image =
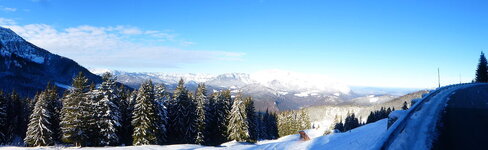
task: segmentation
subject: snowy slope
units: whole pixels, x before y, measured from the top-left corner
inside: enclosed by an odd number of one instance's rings
[[[62,89],[67,87],[59,85],[70,85],[73,77],[80,72],[82,72],[92,81],[96,83],[101,82],[101,77],[95,75],[71,59],[60,56],[38,47],[25,40],[10,29],[6,28],[0,27],[0,89],[9,92],[15,90],[23,96],[32,96],[37,92],[44,89],[48,82],[54,83]]]
[[[308,141],[299,141],[299,136],[298,134],[286,136],[275,140],[271,140],[261,141],[255,144],[250,144],[234,142],[230,142],[222,144],[221,147],[217,147],[194,145],[190,144],[157,146],[158,145],[134,146],[122,147],[84,148],[73,148],[53,147],[33,148],[11,147],[2,147],[2,149],[12,150],[27,149],[44,149],[48,150],[55,149],[68,149],[91,150],[105,149],[114,150],[152,150],[156,149],[173,150],[251,150],[321,150],[325,149],[330,150],[365,150],[370,149],[385,132],[386,128],[387,120],[383,119],[374,123],[368,124],[344,133],[339,133],[322,136],[325,130],[319,129],[314,129],[306,130],[306,132],[312,140]]]
[[[31,44],[27,44],[27,41],[26,41],[11,30],[6,28],[0,27],[0,54],[3,56],[11,56],[12,54],[16,54],[16,55],[29,60],[36,63],[40,64],[44,63],[45,59],[49,53],[49,52],[42,50]]]

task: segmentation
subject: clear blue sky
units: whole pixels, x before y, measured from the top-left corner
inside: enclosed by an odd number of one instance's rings
[[[15,27],[27,39],[55,53],[72,58],[87,67],[116,69],[130,71],[185,72],[201,73],[252,72],[270,69],[279,69],[307,73],[323,74],[352,85],[396,87],[408,87],[427,88],[436,86],[437,74],[437,67],[440,67],[443,84],[459,82],[459,75],[465,83],[473,78],[480,51],[488,49],[488,3],[484,1],[459,1],[367,0],[356,1],[348,0],[335,1],[313,0],[194,0],[153,1],[137,0],[0,0],[0,13],[3,23]],[[84,40],[102,38],[114,44],[87,52],[74,48],[65,48],[78,45],[54,44],[58,41],[42,41],[46,39],[56,39],[60,35],[62,39],[83,38],[79,44],[88,48],[99,47],[96,42]],[[116,58],[99,62],[103,57],[90,57],[94,55],[109,55],[129,46],[140,51],[121,50]],[[79,29],[87,26],[101,30],[100,35],[89,29],[76,32],[69,29]],[[34,34],[52,33],[52,37],[44,39]],[[140,32],[122,32],[126,29],[135,29]],[[122,26],[120,31],[110,30],[118,26]],[[42,31],[29,34],[29,29]],[[130,44],[122,46],[118,42]],[[40,27],[33,27],[33,25],[45,25]],[[82,36],[98,36],[93,38]]]

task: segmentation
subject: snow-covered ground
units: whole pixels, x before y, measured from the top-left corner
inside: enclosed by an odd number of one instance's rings
[[[189,144],[177,145],[167,145],[163,146],[155,145],[135,146],[119,147],[112,147],[94,148],[90,147],[82,148],[46,147],[36,147],[32,148],[20,147],[0,147],[0,149],[11,150],[17,150],[26,149],[30,150],[35,149],[44,149],[48,150],[57,149],[70,149],[93,150],[101,149],[116,150],[133,150],[131,149],[146,150],[162,149],[167,150],[225,150],[229,149],[236,150],[307,150],[305,149],[314,150],[321,150],[325,149],[330,150],[342,150],[346,149],[351,150],[360,149],[362,150],[369,149],[382,137],[386,130],[387,126],[387,118],[374,123],[368,124],[344,133],[337,133],[323,136],[325,129],[310,129],[305,131],[311,139],[310,141],[299,141],[299,136],[298,134],[286,136],[275,140],[270,140],[260,141],[256,144],[252,144],[233,142],[224,143],[219,147],[202,146]]]

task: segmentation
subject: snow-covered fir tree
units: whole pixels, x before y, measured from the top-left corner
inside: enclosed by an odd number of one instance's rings
[[[94,101],[93,103],[96,108],[97,116],[96,124],[99,130],[99,144],[102,146],[114,146],[119,144],[119,135],[118,135],[121,124],[120,120],[121,116],[120,110],[118,104],[120,100],[118,92],[116,86],[116,81],[115,83],[116,78],[109,73],[104,73],[102,76],[103,82],[102,82],[98,92],[101,94],[101,99],[98,101]]]
[[[293,134],[296,134],[298,131],[303,130],[310,128],[311,124],[308,116],[305,111],[301,110],[293,110],[291,111],[287,111],[279,113],[278,118],[278,132],[280,137]]]
[[[103,97],[103,94],[91,84],[90,87],[89,91],[85,93],[85,101],[81,103],[80,104],[79,108],[82,115],[81,120],[82,124],[84,125],[82,129],[83,133],[86,138],[83,142],[84,147],[85,146],[103,146],[105,145],[100,142],[103,142],[105,138],[103,135],[104,132],[101,132],[100,120],[99,118],[103,112],[102,113],[99,104]]]
[[[206,112],[205,107],[208,100],[206,94],[207,91],[206,90],[205,84],[201,83],[203,84],[199,84],[197,89],[196,94],[195,100],[197,105],[196,112],[197,118],[196,122],[197,126],[196,130],[197,130],[195,141],[196,144],[204,144],[205,140],[205,136],[206,122]]]
[[[54,144],[54,134],[55,130],[52,122],[55,116],[53,112],[48,108],[50,107],[49,96],[50,93],[48,91],[44,91],[37,96],[36,104],[32,113],[30,116],[30,121],[28,125],[27,134],[26,138],[24,140],[25,144],[29,146],[48,146]]]
[[[176,144],[185,143],[194,143],[195,141],[197,124],[196,123],[196,118],[197,118],[195,113],[196,109],[196,103],[192,100],[188,91],[184,86],[184,82],[182,78],[178,84],[174,92],[170,111],[171,123],[170,121],[171,127],[170,131],[171,135],[171,142]]]
[[[62,133],[62,141],[66,143],[73,144],[76,146],[82,146],[88,144],[88,137],[86,132],[89,125],[86,118],[90,116],[83,116],[86,115],[90,115],[90,112],[87,112],[88,108],[91,105],[87,99],[85,94],[88,90],[88,80],[81,71],[73,80],[72,88],[68,94],[66,94],[62,101],[63,106],[61,110],[61,120],[60,125]]]
[[[159,130],[158,136],[159,136],[160,143],[165,143],[168,141],[167,138],[167,132],[168,118],[168,114],[166,104],[170,99],[170,95],[169,92],[166,91],[166,87],[162,84],[160,84],[155,86],[155,100],[158,112],[157,111],[158,116],[158,120]]]
[[[227,128],[228,138],[230,140],[234,140],[240,142],[245,142],[250,141],[249,128],[247,121],[246,105],[243,99],[241,94],[238,94],[235,98],[232,107],[231,111],[228,118],[228,124]]]
[[[301,130],[303,130],[311,128],[311,123],[310,118],[306,111],[305,112],[302,108],[302,111],[301,109],[298,115],[300,123],[301,122],[300,126]]]
[[[250,137],[248,142],[256,142],[258,137],[257,136],[257,117],[255,112],[254,103],[251,97],[246,97],[245,100],[245,104],[247,120],[247,123],[249,127],[249,129],[248,129]]]
[[[157,142],[161,141],[158,138],[159,131],[158,118],[158,114],[157,105],[155,101],[154,90],[154,86],[150,80],[144,82],[139,89],[135,103],[133,113],[133,117],[132,124],[134,128],[133,135],[133,145],[139,145],[160,144]]]

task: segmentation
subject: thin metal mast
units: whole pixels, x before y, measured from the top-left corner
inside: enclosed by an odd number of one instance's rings
[[[438,68],[438,86],[440,89],[440,68]]]

